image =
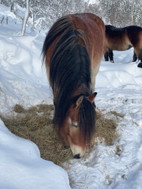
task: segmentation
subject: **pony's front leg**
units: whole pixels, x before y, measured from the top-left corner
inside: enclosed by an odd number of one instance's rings
[[[105,61],[109,61],[109,57],[108,52],[105,52],[104,57]]]
[[[109,61],[110,59],[110,62],[114,63],[113,55],[113,51],[110,49],[108,49],[105,53],[104,55],[105,61]]]
[[[114,63],[113,55],[113,51],[111,50],[109,50],[109,54],[110,62]]]

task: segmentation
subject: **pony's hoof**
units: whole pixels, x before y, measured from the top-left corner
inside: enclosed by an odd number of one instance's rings
[[[112,63],[114,63],[114,60],[109,61]]]
[[[142,63],[141,61],[138,65],[139,68],[142,68]]]

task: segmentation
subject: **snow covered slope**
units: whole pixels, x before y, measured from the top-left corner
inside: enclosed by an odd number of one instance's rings
[[[25,37],[18,36],[18,32],[20,24],[12,24],[14,25],[4,23],[3,25],[0,25],[0,83],[0,103],[2,108],[0,108],[0,113],[6,112],[16,104],[16,103],[26,105],[24,106],[29,106],[43,102],[50,103],[52,102],[52,99],[48,85],[45,69],[41,62],[41,50],[44,38],[44,36],[33,35],[23,36]],[[6,11],[3,11],[3,15],[4,13]]]

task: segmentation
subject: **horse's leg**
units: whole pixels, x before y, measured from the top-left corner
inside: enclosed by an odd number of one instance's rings
[[[138,65],[138,67],[142,68],[142,49],[140,49],[140,52],[138,58],[140,62]]]
[[[137,56],[135,52],[134,51],[133,58],[133,62],[136,62],[137,58]]]
[[[141,50],[138,46],[134,46],[134,54],[136,54],[136,56],[138,59],[139,61],[140,59],[140,64],[139,62],[138,67],[142,67],[142,62],[141,55],[142,57],[141,53],[142,54]],[[134,59],[134,56],[133,57]]]
[[[108,51],[106,51],[104,55],[105,61],[108,61],[109,59],[108,60],[109,56]]]
[[[113,55],[113,51],[111,50],[109,50],[109,57],[111,62],[114,63]]]
[[[114,63],[113,56],[113,51],[109,49],[110,50],[106,51],[104,55],[105,61],[109,61],[109,60],[113,63]]]

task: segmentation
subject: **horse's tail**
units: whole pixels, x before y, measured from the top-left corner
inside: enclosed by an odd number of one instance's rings
[[[139,35],[140,39],[140,46],[142,52],[142,29],[141,27],[140,37]],[[141,52],[141,54],[142,54],[142,53]]]
[[[127,26],[126,29],[128,37],[133,46],[138,48],[142,47],[142,28],[139,26],[131,25],[133,26]]]

